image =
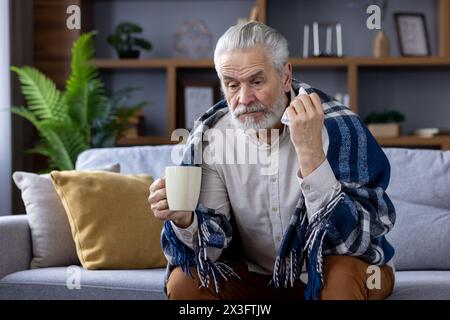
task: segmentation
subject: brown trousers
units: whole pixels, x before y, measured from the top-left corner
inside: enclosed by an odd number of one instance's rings
[[[305,285],[300,280],[291,288],[276,288],[269,284],[271,276],[250,272],[244,262],[229,263],[240,278],[233,277],[221,283],[221,289],[219,293],[215,293],[212,283],[209,288],[201,287],[195,268],[191,270],[193,277],[186,276],[179,267],[172,271],[167,284],[167,292],[169,300],[244,300],[248,299],[263,300],[274,300],[285,299],[304,300],[304,293]],[[320,293],[320,300],[361,300],[384,299],[392,293],[395,280],[394,273],[391,267],[387,266],[380,267],[379,278],[379,289],[370,284],[376,284],[373,280],[374,271],[368,270],[369,264],[357,258],[348,256],[325,256],[323,265],[324,285]]]

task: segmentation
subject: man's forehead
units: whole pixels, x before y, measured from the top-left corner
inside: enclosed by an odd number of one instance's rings
[[[235,79],[240,78],[245,79],[260,76],[266,75],[268,71],[269,65],[265,59],[245,59],[247,58],[239,59],[228,59],[226,58],[221,61],[219,68],[223,78],[225,79],[230,78]]]
[[[245,72],[242,74],[234,72],[227,72],[226,70],[222,70],[222,74],[223,80],[227,81],[228,80],[236,80],[242,78],[247,79],[252,78],[265,76],[266,73],[264,69],[259,69],[261,70],[253,70],[253,72]]]
[[[257,73],[265,74],[269,70],[267,69],[271,67],[264,50],[257,48],[252,48],[250,49],[238,49],[232,50],[222,55],[219,64],[219,68],[222,75],[235,78],[238,76],[244,76],[246,77],[253,76]]]

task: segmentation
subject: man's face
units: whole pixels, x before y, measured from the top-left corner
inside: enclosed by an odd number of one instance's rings
[[[223,54],[219,63],[219,69],[222,75],[222,88],[236,126],[245,129],[267,129],[276,127],[278,125],[287,103],[286,92],[290,91],[291,80],[290,71],[290,65],[286,65],[284,74],[282,78],[266,56],[265,48],[260,47],[243,50],[234,50]]]

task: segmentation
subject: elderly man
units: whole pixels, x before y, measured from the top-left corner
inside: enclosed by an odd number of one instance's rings
[[[395,222],[395,210],[385,191],[389,182],[390,166],[384,153],[359,118],[347,108],[320,91],[293,79],[286,38],[274,30],[258,21],[231,27],[220,38],[215,49],[214,60],[225,99],[207,111],[197,122],[189,137],[182,164],[202,166],[202,184],[199,202],[195,212],[168,211],[164,178],[156,180],[150,187],[149,203],[155,216],[165,221],[161,245],[169,262],[166,287],[168,299],[383,299],[391,293],[394,285],[394,273],[391,261],[395,250],[384,238]],[[263,163],[233,163],[206,161],[213,149],[204,147],[204,161],[196,163],[193,155],[205,146],[224,149],[226,153],[236,153],[243,144],[235,144],[219,139],[205,139],[209,129],[225,133],[229,129],[239,129],[247,134],[236,136],[251,150],[268,150],[271,158],[276,157],[275,170],[262,171]]]

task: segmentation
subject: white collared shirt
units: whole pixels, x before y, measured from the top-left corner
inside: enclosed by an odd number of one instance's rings
[[[232,209],[241,241],[243,255],[250,271],[266,274],[271,274],[281,241],[302,191],[304,197],[309,218],[327,204],[341,191],[341,184],[337,181],[327,159],[305,178],[299,176],[299,163],[296,152],[290,137],[289,129],[286,125],[279,138],[278,143],[266,144],[259,141],[255,136],[238,134],[236,139],[240,139],[248,150],[270,151],[271,159],[278,159],[277,165],[270,166],[267,161],[260,161],[256,163],[234,164],[218,163],[202,164],[202,175],[201,192],[199,202],[206,207],[211,208],[229,217]],[[193,223],[185,229],[179,228],[172,224],[175,233],[182,242],[192,249],[196,246],[198,223],[195,213]],[[232,150],[236,153],[238,148],[237,143],[232,144],[229,140],[223,141],[219,139],[208,144],[204,154],[208,158],[214,147],[221,148],[225,154]],[[213,128],[225,134],[226,130],[235,129],[231,119],[231,113],[226,113]],[[213,261],[217,260],[222,251],[215,248],[207,248],[208,257]],[[327,153],[329,140],[325,126],[322,131],[322,143],[325,154]],[[291,102],[295,97],[295,93],[291,90]]]

